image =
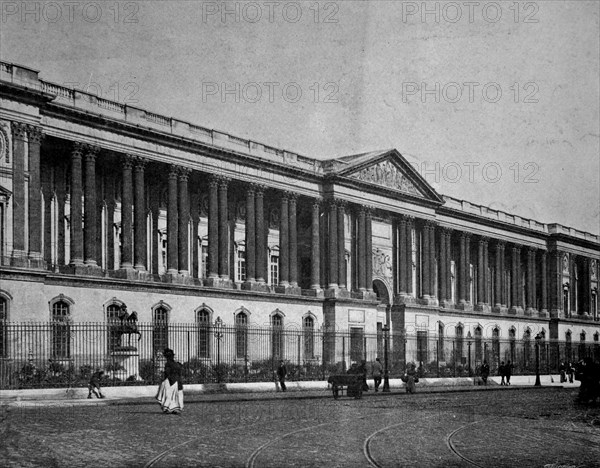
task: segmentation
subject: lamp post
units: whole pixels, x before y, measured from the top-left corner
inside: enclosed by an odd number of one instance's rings
[[[217,341],[217,380],[219,384],[221,378],[220,374],[221,372],[220,365],[220,344],[223,334],[222,327],[223,329],[223,323],[222,319],[218,316],[214,324],[214,334]]]
[[[382,329],[384,336],[384,377],[383,388],[382,392],[390,392],[389,383],[388,359],[389,337],[389,333],[390,329],[388,323]]]
[[[470,330],[467,335],[468,355],[468,374],[470,378],[472,376],[471,365],[471,354],[472,336]]]
[[[540,349],[540,342],[542,338],[539,332],[535,337],[535,342],[536,342],[535,346],[536,354],[536,378],[534,386],[541,386],[540,377],[539,367]]]

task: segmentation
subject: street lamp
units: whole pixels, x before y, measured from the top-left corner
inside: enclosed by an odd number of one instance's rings
[[[217,341],[217,380],[219,384],[220,382],[220,343],[223,336],[223,322],[219,315],[214,324],[214,334]]]
[[[468,331],[467,335],[468,355],[468,373],[469,377],[472,376],[471,365],[471,350],[472,340],[472,336],[470,331]]]
[[[382,330],[384,335],[384,375],[383,392],[390,392],[389,383],[388,358],[389,338],[389,333],[390,329],[388,324],[385,324]]]
[[[535,343],[536,351],[536,378],[534,386],[541,386],[540,377],[539,367],[540,349],[540,344],[542,337],[540,333],[539,333],[535,336],[535,340],[536,344]]]

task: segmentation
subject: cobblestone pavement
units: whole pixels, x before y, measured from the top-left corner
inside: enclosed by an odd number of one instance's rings
[[[0,415],[0,465],[8,467],[180,467],[195,466],[218,467],[395,467],[399,466],[446,467],[486,466],[499,467],[600,467],[600,407],[581,406],[574,403],[577,392],[571,389],[545,388],[521,390],[426,394],[369,395],[361,400],[347,398],[287,399],[228,402],[207,402],[189,397],[182,416],[162,414],[157,405],[149,400],[108,405],[78,405],[58,407],[2,407]]]

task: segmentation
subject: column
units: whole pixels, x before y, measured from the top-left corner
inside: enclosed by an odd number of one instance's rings
[[[542,250],[541,254],[540,277],[541,282],[540,284],[541,292],[540,316],[545,317],[548,315],[548,302],[547,287],[548,289],[547,280],[548,271],[547,264],[547,252]]]
[[[407,295],[408,289],[407,278],[408,278],[407,274],[410,252],[407,248],[409,244],[407,237],[407,220],[405,216],[401,216],[398,221],[398,226],[399,230],[398,235],[398,250],[399,266],[398,271],[399,279],[399,294],[403,296]]]
[[[56,187],[57,211],[57,241],[56,256],[57,254],[56,263],[57,267],[64,266],[66,261],[65,256],[65,213],[66,191],[66,167],[61,164],[60,166],[56,168],[56,179],[55,183]]]
[[[149,237],[151,257],[151,274],[157,275],[159,271],[159,255],[158,248],[159,244],[158,239],[159,230],[158,223],[160,212],[160,196],[158,191],[150,190],[150,207],[152,219],[151,235]],[[159,182],[154,180],[149,183],[152,185]]]
[[[208,225],[208,277],[214,279],[219,277],[219,258],[218,254],[219,250],[219,220],[218,193],[219,179],[215,176],[211,176],[209,179],[209,196]]]
[[[190,195],[190,208],[191,230],[191,238],[190,240],[192,264],[190,266],[190,276],[196,280],[199,278],[199,258],[200,250],[198,236],[198,227],[200,216],[200,195],[197,189],[194,189]],[[195,280],[195,284],[198,284]]]
[[[526,306],[526,313],[531,314],[535,308],[535,271],[534,267],[535,249],[531,247],[528,247],[526,253],[527,258],[526,279],[527,283]]]
[[[484,296],[483,303],[487,305],[491,305],[489,297],[490,297],[490,286],[491,288],[490,279],[489,252],[488,238],[484,238]]]
[[[53,262],[52,229],[52,207],[53,185],[52,181],[55,170],[48,165],[45,165],[41,171],[41,183],[44,202],[44,217],[43,240],[43,258],[47,265],[51,265]]]
[[[122,186],[121,209],[122,250],[122,255],[120,269],[133,270],[133,218],[132,216],[133,196],[132,171],[134,156],[127,155],[123,158],[122,167]]]
[[[114,216],[116,207],[115,194],[115,176],[109,176],[108,180],[107,209],[106,224],[105,226],[107,238],[106,246],[107,252],[107,270],[115,270],[115,257],[114,259],[115,249],[114,243],[115,237]]]
[[[422,229],[421,244],[421,248],[422,256],[421,260],[422,282],[422,297],[426,300],[430,298],[431,294],[430,290],[431,282],[430,258],[431,254],[430,236],[431,224],[426,221],[423,225]]]
[[[335,200],[329,200],[329,210],[328,214],[329,228],[328,238],[329,243],[328,247],[329,263],[329,281],[328,288],[338,288],[338,232],[337,223],[338,219],[337,212],[337,205]]]
[[[467,290],[468,286],[467,282],[467,278],[466,253],[466,240],[467,234],[464,232],[460,232],[459,237],[459,264],[457,269],[458,277],[458,294],[459,304],[464,306],[467,302]]]
[[[96,232],[97,234],[95,244],[96,254],[95,258],[98,266],[101,269],[105,269],[104,256],[106,237],[103,233],[104,224],[103,223],[103,214],[105,203],[105,192],[106,194],[104,171],[101,166],[96,172],[95,176],[96,196],[95,214],[96,218]]]
[[[229,180],[225,178],[221,178],[219,182],[219,277],[223,280],[227,280],[230,278],[229,273],[229,250],[228,227],[228,186]]]
[[[471,305],[473,301],[473,297],[471,297],[471,290],[470,286],[472,281],[470,268],[471,262],[471,247],[470,243],[471,235],[470,233],[465,233],[465,251],[466,255],[465,262],[465,269],[466,291],[465,300]]]
[[[189,276],[189,222],[190,218],[189,211],[189,202],[188,179],[191,172],[189,168],[180,167],[178,173],[178,272],[180,275]]]
[[[263,285],[267,282],[269,276],[267,253],[267,238],[265,228],[264,201],[264,187],[257,185],[255,193],[255,203],[256,235],[255,239],[256,251],[256,282]]]
[[[405,267],[406,283],[406,292],[409,296],[415,293],[413,290],[413,263],[412,250],[413,246],[412,239],[412,233],[414,225],[414,218],[407,215],[406,220],[406,255],[407,255]]]
[[[517,298],[517,304],[520,309],[524,311],[524,300],[523,296],[524,288],[522,271],[521,256],[521,250],[522,246],[519,244],[517,252],[517,285],[518,289]]]
[[[167,214],[167,275],[177,275],[179,270],[178,265],[178,178],[178,167],[171,164],[168,177],[168,191]]]
[[[338,244],[338,283],[339,287],[345,289],[347,285],[346,280],[346,275],[347,271],[346,267],[345,248],[345,202],[339,201],[337,210],[338,220],[337,224]]]
[[[366,250],[365,254],[366,260],[365,264],[366,274],[366,287],[368,292],[371,293],[373,292],[373,283],[372,276],[373,268],[372,263],[373,259],[372,238],[372,210],[367,207],[365,225],[366,235],[365,233],[366,241]]]
[[[13,222],[13,257],[12,264],[21,265],[27,264],[24,258],[26,254],[25,249],[25,175],[24,171],[25,167],[25,143],[27,132],[27,125],[16,122],[12,122],[13,144],[13,192],[12,196]]]
[[[145,167],[148,161],[143,158],[136,158],[134,162],[134,182],[135,186],[134,199],[134,265],[136,270],[142,271],[146,271],[147,263],[147,224],[145,192]]]
[[[247,187],[246,194],[246,206],[245,229],[246,281],[247,285],[250,285],[256,281],[256,234],[255,195],[255,186],[251,184]]]
[[[279,285],[283,287],[289,286],[289,254],[290,250],[289,241],[289,218],[288,201],[289,194],[285,192],[281,194],[280,217],[279,240],[280,253],[279,251]]]
[[[435,223],[429,221],[429,276],[430,280],[429,293],[431,298],[435,299],[437,295],[436,286],[436,257],[435,234]]]
[[[97,221],[96,163],[98,148],[86,145],[84,158],[85,164],[85,169],[84,218],[84,264],[93,267],[97,267]]]
[[[503,290],[502,286],[503,282],[502,280],[504,275],[503,265],[504,251],[505,246],[504,242],[497,240],[495,247],[495,282],[494,287],[495,305],[494,303],[495,312],[500,312],[502,305]]]
[[[311,263],[311,289],[319,290],[321,289],[320,270],[320,209],[321,203],[319,199],[315,199],[312,206],[311,247],[312,260]]]
[[[583,282],[581,291],[584,292],[581,299],[582,303],[582,311],[586,318],[590,318],[591,308],[591,275],[590,258],[584,256],[582,260],[583,266],[583,278],[581,278],[582,283]]]
[[[478,296],[477,305],[480,311],[481,309],[482,311],[485,300],[485,291],[484,284],[485,280],[484,267],[484,255],[485,241],[481,236],[478,241],[478,263],[477,286],[477,292]]]
[[[519,292],[519,283],[518,278],[519,270],[518,266],[520,249],[516,244],[511,247],[511,306],[509,310],[510,313],[517,313],[519,302],[518,298]]]
[[[83,264],[83,242],[82,219],[82,161],[83,145],[77,142],[75,142],[71,155],[71,182],[70,205],[70,265],[75,267]]]
[[[447,270],[446,265],[448,262],[446,244],[447,228],[441,228],[439,235],[440,242],[439,243],[439,262],[438,267],[439,289],[439,300],[440,306],[444,307],[444,301],[446,301],[448,295],[447,290]]]
[[[452,273],[451,269],[452,249],[452,245],[451,241],[452,237],[452,230],[447,228],[445,233],[446,257],[446,262],[445,266],[446,274],[446,299],[450,304],[452,301]]]
[[[28,166],[29,179],[28,190],[28,255],[30,259],[30,267],[43,268],[44,264],[42,254],[42,209],[40,171],[40,148],[41,140],[43,135],[40,127],[28,125],[28,151],[29,155]]]
[[[357,273],[358,287],[359,291],[364,292],[366,291],[366,255],[366,211],[365,207],[361,206],[358,213],[357,252],[357,256],[358,260],[357,265]]]
[[[549,252],[549,259],[548,272],[549,282],[548,289],[549,310],[551,318],[558,318],[561,314],[561,312],[566,315],[566,311],[562,311],[562,253],[556,249]]]
[[[298,283],[297,240],[297,195],[292,193],[289,198],[289,274],[290,286],[294,288],[298,288]]]

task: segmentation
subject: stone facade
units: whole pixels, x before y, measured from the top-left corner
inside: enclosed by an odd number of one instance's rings
[[[108,303],[125,303],[144,322],[151,322],[158,303],[164,305],[171,323],[194,323],[201,306],[231,326],[240,310],[248,312],[251,325],[269,327],[276,312],[285,327],[301,327],[306,316],[312,317],[316,328],[375,333],[387,324],[393,332],[454,336],[457,331],[504,337],[542,333],[551,340],[599,340],[598,283],[600,248],[598,236],[555,224],[545,224],[438,194],[396,150],[380,151],[329,160],[317,160],[42,81],[37,72],[14,64],[0,63],[0,239],[2,320],[16,322],[55,320],[53,305],[60,301],[72,322],[106,322]]]

